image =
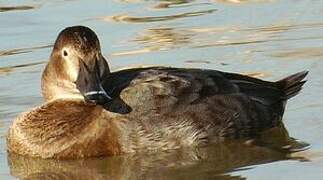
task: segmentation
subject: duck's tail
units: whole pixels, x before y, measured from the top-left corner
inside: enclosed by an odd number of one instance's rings
[[[306,81],[306,80],[303,79],[308,75],[308,71],[303,71],[289,76],[283,79],[276,82],[278,86],[283,92],[284,94],[282,98],[286,100],[291,98],[295,96],[299,93]]]

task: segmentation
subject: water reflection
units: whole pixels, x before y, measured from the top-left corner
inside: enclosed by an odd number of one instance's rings
[[[194,1],[192,0],[161,0],[157,3],[158,4],[153,7],[157,9],[171,8],[186,7],[193,6],[195,7],[199,5],[207,5],[211,3],[207,2],[201,2],[197,1],[196,3],[191,3]]]
[[[185,31],[185,30],[178,31],[172,28],[152,28],[154,29],[149,29],[145,31],[142,35],[137,36],[135,40],[134,41],[144,45],[145,47],[149,47],[156,50],[172,49],[174,47],[179,47],[183,45],[183,44],[187,44],[190,43],[190,40],[193,35],[192,33],[186,32]]]
[[[194,1],[192,0],[159,0],[162,2],[167,2],[171,4],[184,4]]]
[[[184,4],[194,1],[192,0],[158,0],[162,3],[169,4]],[[133,3],[137,3],[145,1],[143,0],[118,0],[122,2]]]
[[[189,31],[187,31],[183,29],[177,29],[165,27],[159,27],[157,28],[151,28],[146,30],[142,33],[137,36],[132,42],[138,43],[139,44],[143,46],[141,49],[124,51],[122,52],[116,52],[111,55],[117,56],[124,55],[131,55],[145,53],[149,52],[166,50],[183,47],[185,45],[190,43],[192,38],[195,34]]]
[[[13,154],[9,154],[8,158],[11,174],[20,179],[108,179],[176,179],[180,178],[187,179],[205,179],[209,178],[240,179],[245,178],[234,176],[227,174],[233,171],[248,169],[243,167],[255,165],[277,161],[290,159],[290,152],[304,148],[306,144],[299,143],[290,138],[284,126],[266,131],[259,140],[246,143],[246,141],[228,141],[211,145],[197,149],[184,149],[176,151],[149,153],[151,154],[132,154],[96,159],[59,161],[57,160],[48,160],[25,157]]]
[[[53,175],[60,178],[71,179],[104,179],[108,178],[115,179],[157,179],[161,177],[168,179],[168,176],[173,178],[196,177],[199,173],[211,171],[213,172],[211,176],[219,176],[230,171],[235,168],[280,160],[288,159],[287,154],[260,147],[255,147],[251,148],[242,144],[222,144],[216,146],[207,148],[194,152],[179,151],[173,152],[144,155],[129,155],[97,159],[70,161],[62,161],[50,160],[34,159],[11,154],[8,158],[11,174],[20,179],[42,179],[40,178],[50,179]],[[185,174],[178,173],[181,171],[186,171]],[[239,148],[239,153],[235,150]],[[208,176],[206,172],[203,176]]]
[[[46,61],[41,61],[39,62],[29,63],[25,64],[21,64],[12,66],[0,67],[0,74],[7,74],[18,68],[27,67],[33,66],[41,64],[44,64],[48,62]]]
[[[117,22],[137,23],[142,23],[153,22],[164,21],[173,20],[177,19],[190,17],[199,16],[212,13],[216,11],[215,9],[211,9],[211,10],[202,11],[190,12],[172,15],[160,16],[152,16],[138,17],[134,17],[126,15],[119,15],[104,17],[100,19],[103,19],[105,21],[109,21],[111,20]]]
[[[33,6],[26,5],[22,5],[20,6],[0,6],[0,12],[14,11],[21,10],[19,11],[24,10],[30,10],[36,8]]]
[[[194,39],[193,43],[194,42],[199,42],[193,47],[198,48],[212,47],[221,46],[232,46],[254,44],[258,44],[270,42],[283,42],[305,40],[312,40],[323,39],[323,35],[311,35],[303,34],[296,36],[290,36],[294,33],[298,31],[303,31],[307,29],[323,29],[323,24],[319,22],[317,23],[289,24],[284,24],[264,26],[254,27],[248,27],[248,28],[236,26],[222,27],[194,27],[185,31],[190,32],[200,39]],[[310,50],[310,55],[317,54],[315,49],[314,52]],[[207,36],[201,36],[201,33],[207,34]],[[289,33],[286,38],[284,33]]]
[[[212,62],[205,60],[187,60],[183,62],[188,63],[195,63],[202,64],[200,63],[209,64]]]
[[[213,0],[213,1],[221,3],[230,3],[234,4],[249,3],[260,3],[267,2],[271,2],[274,0]]]
[[[307,48],[301,48],[290,50],[289,50],[278,52],[277,53],[270,55],[274,57],[285,58],[293,59],[296,58],[303,58],[301,59],[307,58],[322,57],[323,55],[323,47],[314,47],[310,48],[306,47]]]
[[[7,50],[0,50],[0,56],[6,56],[19,54],[28,53],[32,52],[34,50],[48,48],[52,47],[54,45],[41,45],[43,46],[38,46],[23,48],[19,48]]]
[[[288,24],[274,25],[263,27],[249,28],[243,29],[246,31],[254,31],[271,32],[277,32],[291,30],[299,30],[306,29],[321,28],[323,27],[323,23],[319,22],[317,23],[312,23],[294,24]]]

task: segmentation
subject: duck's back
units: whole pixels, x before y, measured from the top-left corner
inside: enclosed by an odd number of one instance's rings
[[[144,68],[124,70],[113,73],[106,79],[104,88],[113,96],[119,96],[132,108],[132,112],[126,115],[129,120],[133,122],[136,127],[154,141],[160,137],[169,136],[169,138],[189,136],[191,140],[195,139],[194,143],[212,139],[232,138],[241,137],[249,137],[257,135],[261,131],[278,125],[281,121],[286,100],[297,93],[300,89],[304,82],[300,81],[306,76],[306,72],[299,73],[277,82],[269,82],[241,75],[212,70],[190,69],[156,67],[154,68]],[[165,141],[170,141],[166,137]]]

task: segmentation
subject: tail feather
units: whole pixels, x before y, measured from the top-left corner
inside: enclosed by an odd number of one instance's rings
[[[306,80],[303,79],[307,76],[308,72],[309,71],[303,71],[289,76],[283,79],[276,82],[278,85],[278,86],[284,93],[283,99],[290,99],[290,98],[295,96],[299,93],[306,81]]]

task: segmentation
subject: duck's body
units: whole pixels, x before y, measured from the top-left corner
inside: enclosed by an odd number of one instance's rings
[[[159,126],[175,123],[180,123],[186,120],[200,128],[206,130],[207,128],[208,139],[231,137],[249,137],[257,135],[261,131],[278,125],[281,121],[287,99],[297,94],[304,83],[302,79],[306,76],[306,72],[299,73],[277,82],[269,82],[237,74],[223,72],[214,70],[200,69],[191,69],[160,67],[155,67],[151,68],[142,68],[125,70],[112,73],[103,81],[109,83],[103,84],[108,94],[117,99],[119,95],[133,110],[130,114],[135,116],[133,121],[146,119],[144,122],[150,123]],[[113,105],[107,105],[107,108],[116,109]]]
[[[281,123],[286,101],[298,93],[304,83],[303,79],[308,72],[298,73],[276,82],[269,82],[241,75],[211,70],[156,67],[130,69],[114,72],[100,70],[97,74],[93,74],[89,65],[81,65],[79,75],[72,80],[74,75],[57,79],[60,68],[56,68],[55,61],[51,60],[44,73],[42,86],[44,97],[49,101],[44,105],[18,117],[9,131],[8,140],[8,150],[16,153],[47,158],[74,158],[100,156],[126,153],[147,150],[164,150],[195,146],[205,143],[223,140],[227,138],[254,137],[264,130],[276,126]],[[100,76],[98,84],[95,88],[104,88],[93,92],[90,79]],[[95,63],[94,69],[102,68]]]

